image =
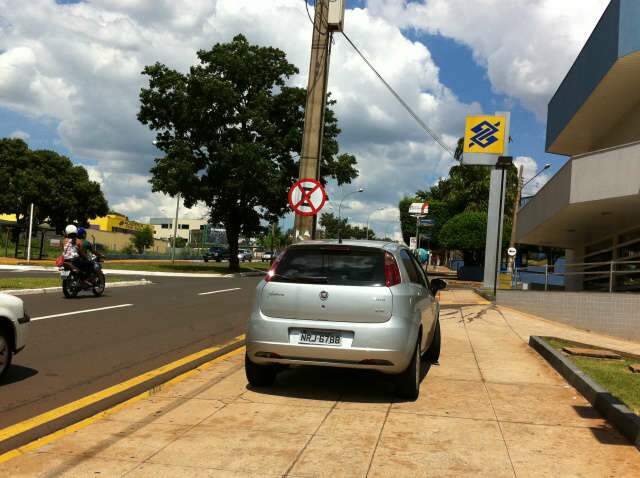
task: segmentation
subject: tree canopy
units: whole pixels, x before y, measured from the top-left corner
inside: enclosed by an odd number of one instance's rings
[[[141,106],[137,118],[156,133],[156,145],[165,155],[156,159],[151,181],[153,190],[174,196],[181,193],[187,208],[201,201],[209,207],[212,222],[225,224],[231,254],[230,269],[238,269],[237,248],[239,234],[250,236],[261,230],[260,221],[272,222],[286,211],[288,190],[298,175],[298,153],[301,149],[306,90],[287,86],[287,80],[299,70],[287,61],[285,53],[279,49],[251,45],[244,36],[238,35],[229,43],[215,45],[209,50],[197,51],[198,61],[186,75],[160,63],[145,67],[144,72],[150,83],[140,91]],[[320,167],[323,182],[332,177],[340,184],[347,183],[357,176],[355,156],[339,153],[337,138],[340,132],[335,114],[329,107],[325,115],[323,150]]]
[[[339,219],[332,213],[323,213],[320,219],[320,225],[324,228],[323,236],[327,239],[337,239],[339,230],[341,229],[341,237],[344,239],[367,239],[367,228],[365,227],[353,226],[348,223],[348,218],[343,218]],[[368,239],[375,239],[375,235],[374,231],[369,229]]]
[[[108,205],[98,183],[90,180],[85,167],[74,165],[70,159],[53,151],[45,150],[31,150],[22,139],[0,139],[0,206],[0,213],[15,214],[19,224],[23,223],[29,212],[31,203],[34,203],[34,214],[36,222],[48,222],[60,234],[68,223],[86,225],[90,219],[107,214]]]
[[[456,249],[470,252],[467,258],[477,263],[485,246],[486,228],[486,220],[488,205],[491,169],[484,167],[457,165],[452,167],[447,178],[443,178],[434,186],[427,190],[416,192],[415,197],[405,197],[399,203],[402,231],[405,242],[409,241],[409,236],[415,236],[416,220],[407,213],[410,203],[428,201],[430,205],[428,218],[434,219],[435,225],[431,230],[432,234],[431,247],[436,250],[445,249]],[[505,196],[505,207],[503,240],[508,239],[510,234],[512,217],[517,195],[517,168],[511,167],[507,172],[507,188]],[[464,224],[473,230],[463,234],[464,240],[454,241],[453,231],[464,232],[460,227]],[[481,215],[471,213],[484,213],[484,227],[482,238],[475,234],[480,226]],[[444,229],[453,219],[457,219],[446,230]]]
[[[142,254],[146,248],[152,247],[154,244],[154,234],[153,230],[150,226],[146,226],[139,230],[134,233],[133,237],[130,238],[131,243],[138,253]]]

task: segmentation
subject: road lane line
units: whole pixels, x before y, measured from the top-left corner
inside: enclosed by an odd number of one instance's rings
[[[226,289],[213,291],[200,293],[198,294],[199,296],[210,295],[219,293],[235,291],[239,290],[243,290],[240,288],[233,288],[229,289]]]
[[[31,321],[35,321],[61,317],[75,315],[84,314],[88,313],[121,308],[133,306],[135,304],[120,304],[122,305],[111,306],[99,308],[83,310],[65,313],[56,314],[45,316],[36,317],[31,319]]]
[[[237,343],[246,339],[244,334],[218,346],[210,347],[143,374],[67,404],[24,421],[0,430],[0,442],[43,424],[47,423],[87,406],[105,399],[122,391],[135,386],[199,358]],[[37,439],[27,444],[0,455],[0,464],[76,431],[85,427],[131,404],[155,394],[162,389],[180,382],[189,377],[196,374],[198,370],[205,369],[221,361],[245,352],[244,345],[184,373],[177,376],[158,386],[144,392],[134,397],[85,419]]]

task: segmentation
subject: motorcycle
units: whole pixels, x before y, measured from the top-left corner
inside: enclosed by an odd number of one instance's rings
[[[59,268],[60,275],[62,279],[62,285],[63,293],[66,298],[75,298],[80,291],[86,291],[91,290],[96,297],[100,296],[104,293],[106,282],[104,274],[102,271],[101,258],[96,258],[92,263],[92,269],[90,273],[81,271],[76,265],[69,261],[65,261]]]

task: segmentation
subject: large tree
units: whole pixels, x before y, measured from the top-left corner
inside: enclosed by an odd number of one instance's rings
[[[0,190],[0,213],[15,214],[19,225],[22,225],[29,212],[31,203],[34,204],[35,222],[48,222],[58,233],[62,232],[66,224],[73,223],[86,225],[90,219],[107,214],[108,205],[98,183],[90,180],[86,170],[83,166],[74,165],[70,159],[53,151],[43,150],[31,151],[25,142],[19,139],[0,139],[0,182],[3,186]]]
[[[324,230],[324,238],[329,239],[337,239],[339,230],[341,239],[366,239],[368,235],[368,239],[375,239],[375,233],[370,228],[367,236],[367,228],[365,227],[354,226],[348,223],[348,218],[342,218],[338,219],[333,213],[323,213],[320,219],[320,224]]]
[[[139,120],[156,132],[156,145],[165,155],[156,159],[151,181],[153,190],[174,196],[181,193],[187,208],[203,201],[210,209],[211,222],[224,224],[230,249],[230,269],[239,270],[237,251],[239,234],[250,236],[260,231],[261,219],[271,223],[287,210],[287,192],[298,174],[298,153],[301,149],[306,90],[286,86],[287,80],[299,70],[287,61],[285,53],[278,49],[252,45],[240,34],[229,43],[217,44],[207,51],[202,50],[197,53],[199,61],[186,75],[159,63],[145,68],[143,72],[149,79],[149,85],[141,90]],[[355,156],[340,154],[336,139],[340,132],[335,115],[329,107],[325,115],[323,150],[320,167],[323,182],[328,178],[335,178],[339,184],[348,183],[357,176]]]

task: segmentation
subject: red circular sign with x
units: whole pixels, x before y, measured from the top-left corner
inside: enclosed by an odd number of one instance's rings
[[[297,215],[306,216],[314,216],[322,209],[327,199],[326,193],[320,182],[314,179],[307,178],[300,180],[293,185],[289,192],[288,196],[289,204],[292,209]]]

